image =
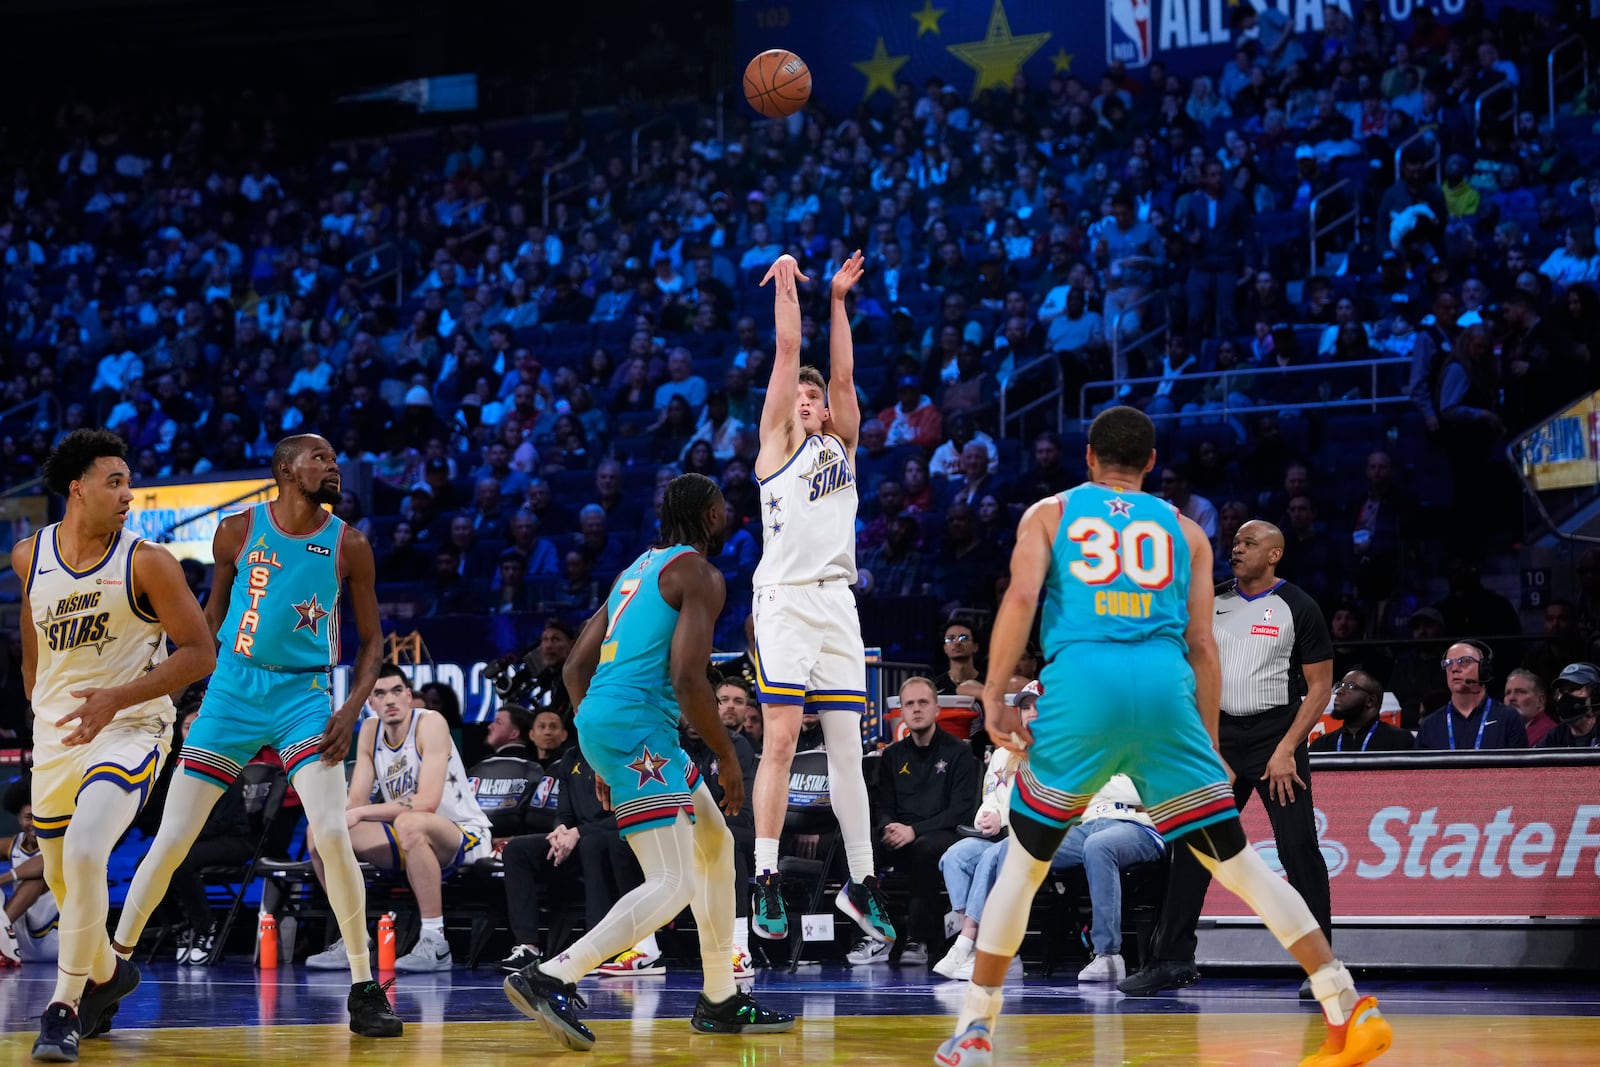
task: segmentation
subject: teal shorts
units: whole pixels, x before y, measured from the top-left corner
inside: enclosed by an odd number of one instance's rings
[[[1181,649],[1169,642],[1122,643],[1101,642],[1066,645],[1042,671],[1044,691],[1038,702],[1039,717],[1030,727],[1034,738],[1013,790],[1010,809],[1050,826],[1067,829],[1081,817],[1090,799],[1117,772],[1129,775],[1156,827],[1166,840],[1237,815],[1232,789],[1196,708],[1194,675]]]
[[[243,663],[224,653],[210,683],[197,718],[186,737],[180,756],[180,767],[186,773],[227,788],[264,745],[277,751],[289,777],[319,756],[322,737],[333,709],[330,675],[326,670],[297,673],[269,671]]]
[[[692,794],[700,779],[697,765],[683,750],[673,713],[632,688],[590,689],[583,700],[578,720],[579,745],[584,758],[610,788],[619,831],[622,837],[673,823],[681,811],[694,820]]]

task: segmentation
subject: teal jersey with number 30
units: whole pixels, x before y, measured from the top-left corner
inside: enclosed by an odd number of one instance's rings
[[[1187,604],[1191,567],[1187,543],[1176,510],[1164,500],[1141,492],[1126,492],[1086,483],[1056,496],[1062,513],[1052,548],[1041,634],[1047,657],[1064,644],[1079,642],[1134,642],[1169,639],[1186,653]]]

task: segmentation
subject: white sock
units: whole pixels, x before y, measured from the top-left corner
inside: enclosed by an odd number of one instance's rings
[[[423,917],[421,920],[422,931],[426,933],[429,932],[437,934],[442,937],[444,934],[444,921],[442,915],[433,918]]]
[[[634,946],[635,950],[642,953],[647,956],[659,956],[660,952],[655,933],[652,933],[646,937]]]
[[[993,1033],[1002,1005],[1002,987],[992,987],[980,986],[975,983],[969,983],[961,1012],[958,1018],[955,1033],[959,1035],[975,1023],[984,1025]]]
[[[1359,998],[1351,974],[1341,961],[1333,960],[1310,975],[1312,990],[1322,1007],[1327,1021],[1331,1026],[1339,1026],[1348,1021]]]
[[[965,954],[970,954],[975,951],[976,941],[976,937],[962,932],[956,939],[956,946]]]
[[[779,843],[777,838],[765,838],[757,837],[755,841],[755,854],[754,869],[757,875],[775,873],[778,869],[778,853]]]
[[[750,934],[748,917],[737,918],[733,930],[733,942],[734,948],[748,954]]]

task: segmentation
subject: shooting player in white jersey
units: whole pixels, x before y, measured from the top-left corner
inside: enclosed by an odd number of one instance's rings
[[[859,619],[851,588],[857,577],[854,550],[857,501],[854,460],[861,418],[853,376],[853,348],[845,296],[864,274],[859,250],[843,263],[831,282],[830,381],[799,361],[801,319],[795,280],[805,280],[792,256],[780,256],[760,283],[775,282],[776,353],[762,413],[755,474],[760,485],[764,551],[753,577],[755,642],[752,651],[764,721],[764,748],[754,787],[756,891],[751,923],[758,936],[779,941],[789,935],[777,866],[778,840],[787,806],[789,775],[803,712],[819,714],[827,751],[832,805],[845,843],[850,879],[835,902],[877,942],[892,943],[896,936],[875,877],[868,798],[862,774],[861,716],[865,708],[865,665]]]

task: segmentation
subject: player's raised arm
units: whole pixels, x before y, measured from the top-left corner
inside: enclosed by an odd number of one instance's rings
[[[761,451],[757,464],[758,477],[769,474],[785,461],[798,442],[791,439],[795,434],[801,324],[796,280],[810,280],[800,273],[798,265],[792,256],[785,254],[777,259],[762,280],[761,285],[773,280],[775,305],[775,351],[760,423]],[[769,449],[777,461],[768,467]]]
[[[1006,704],[1006,685],[1026,648],[1038,604],[1040,592],[1048,577],[1053,543],[1061,515],[1060,499],[1050,498],[1033,503],[1020,520],[1010,565],[1010,582],[995,619],[990,638],[988,674],[983,697],[985,724],[993,742],[1020,754],[1032,740],[1016,709]]]
[[[359,644],[353,667],[349,691],[344,704],[330,718],[321,741],[321,760],[329,764],[342,762],[350,750],[352,728],[376,681],[383,651],[383,636],[375,589],[375,563],[370,543],[358,530],[347,526],[341,532],[340,552],[343,562],[342,578],[354,613]]]
[[[1186,626],[1187,658],[1196,679],[1196,704],[1214,748],[1219,747],[1220,700],[1221,682],[1219,654],[1213,629],[1214,619],[1213,555],[1210,542],[1197,523],[1179,514],[1178,519],[1185,536],[1191,556],[1190,586],[1187,599],[1188,622]]]
[[[857,249],[839,268],[831,283],[830,352],[830,371],[828,391],[828,421],[833,431],[849,451],[855,449],[859,435],[861,416],[854,378],[853,340],[845,299],[846,295],[863,276],[864,263],[861,251]]]
[[[608,615],[609,597],[587,621],[575,641],[562,670],[562,677],[575,717],[599,664],[600,652],[609,622]]]

